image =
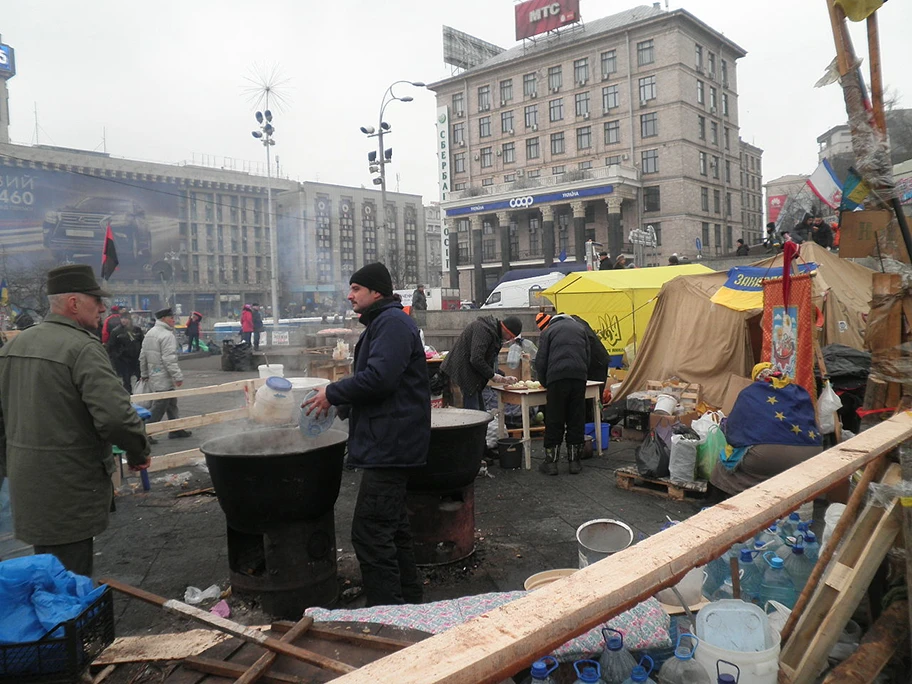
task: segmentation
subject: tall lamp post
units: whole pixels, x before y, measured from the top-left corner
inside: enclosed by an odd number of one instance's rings
[[[257,111],[255,115],[259,130],[252,131],[252,136],[261,141],[266,150],[267,166],[267,234],[270,238],[271,276],[271,292],[273,319],[273,336],[279,330],[278,279],[277,232],[273,227],[273,217],[271,183],[271,148],[275,143],[272,137],[275,130],[271,122],[273,118],[272,114],[268,107],[268,94],[264,112]]]
[[[411,96],[398,97],[392,92],[395,86],[401,84],[408,84],[418,88],[425,87],[425,83],[418,81],[399,80],[389,86],[383,96],[378,117],[378,129],[371,126],[364,126],[359,129],[369,137],[378,137],[378,152],[372,152],[368,153],[369,168],[372,173],[379,173],[379,177],[373,179],[373,184],[381,186],[381,226],[377,233],[377,243],[378,261],[387,262],[387,220],[386,179],[385,166],[392,161],[392,149],[385,149],[383,139],[385,134],[391,133],[391,126],[382,119],[386,108],[392,101],[409,102],[414,101]]]

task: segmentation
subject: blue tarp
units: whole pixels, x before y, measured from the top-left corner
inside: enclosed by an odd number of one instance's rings
[[[0,613],[0,644],[17,644],[35,641],[44,637],[58,624],[77,617],[104,592],[106,585],[95,587],[91,579],[68,571],[54,555],[44,554],[12,559],[0,562],[0,606],[4,607]]]

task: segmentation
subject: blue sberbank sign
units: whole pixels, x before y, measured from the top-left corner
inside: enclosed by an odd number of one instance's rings
[[[525,194],[507,199],[477,204],[470,206],[446,209],[446,217],[452,217],[482,213],[488,213],[500,210],[512,210],[533,208],[538,205],[583,198],[610,195],[613,191],[613,185],[605,185],[596,187],[541,194]]]

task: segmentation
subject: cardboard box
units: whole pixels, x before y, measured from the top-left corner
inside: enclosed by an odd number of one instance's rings
[[[875,254],[876,234],[882,234],[889,242],[894,212],[886,210],[867,210],[854,212],[843,212],[841,216],[839,256],[843,258],[861,258],[871,256]]]
[[[693,421],[699,418],[701,414],[694,412],[690,412],[675,416],[651,413],[649,423],[650,429],[654,429],[657,427],[671,427],[679,422],[688,427],[690,427]]]
[[[746,387],[753,383],[751,379],[731,374],[729,380],[721,408],[722,412],[727,416],[731,411],[739,393]]]

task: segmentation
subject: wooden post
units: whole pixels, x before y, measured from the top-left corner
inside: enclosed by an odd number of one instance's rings
[[[867,684],[875,680],[877,676],[888,663],[896,652],[909,652],[909,645],[907,641],[911,628],[905,617],[910,603],[906,601],[897,601],[890,605],[881,615],[865,635],[856,651],[847,659],[834,668],[827,676],[822,684]]]
[[[885,119],[883,97],[883,85],[881,67],[877,13],[873,12],[867,19],[867,36],[868,42],[871,96],[874,121],[881,135],[886,139],[887,131]]]

